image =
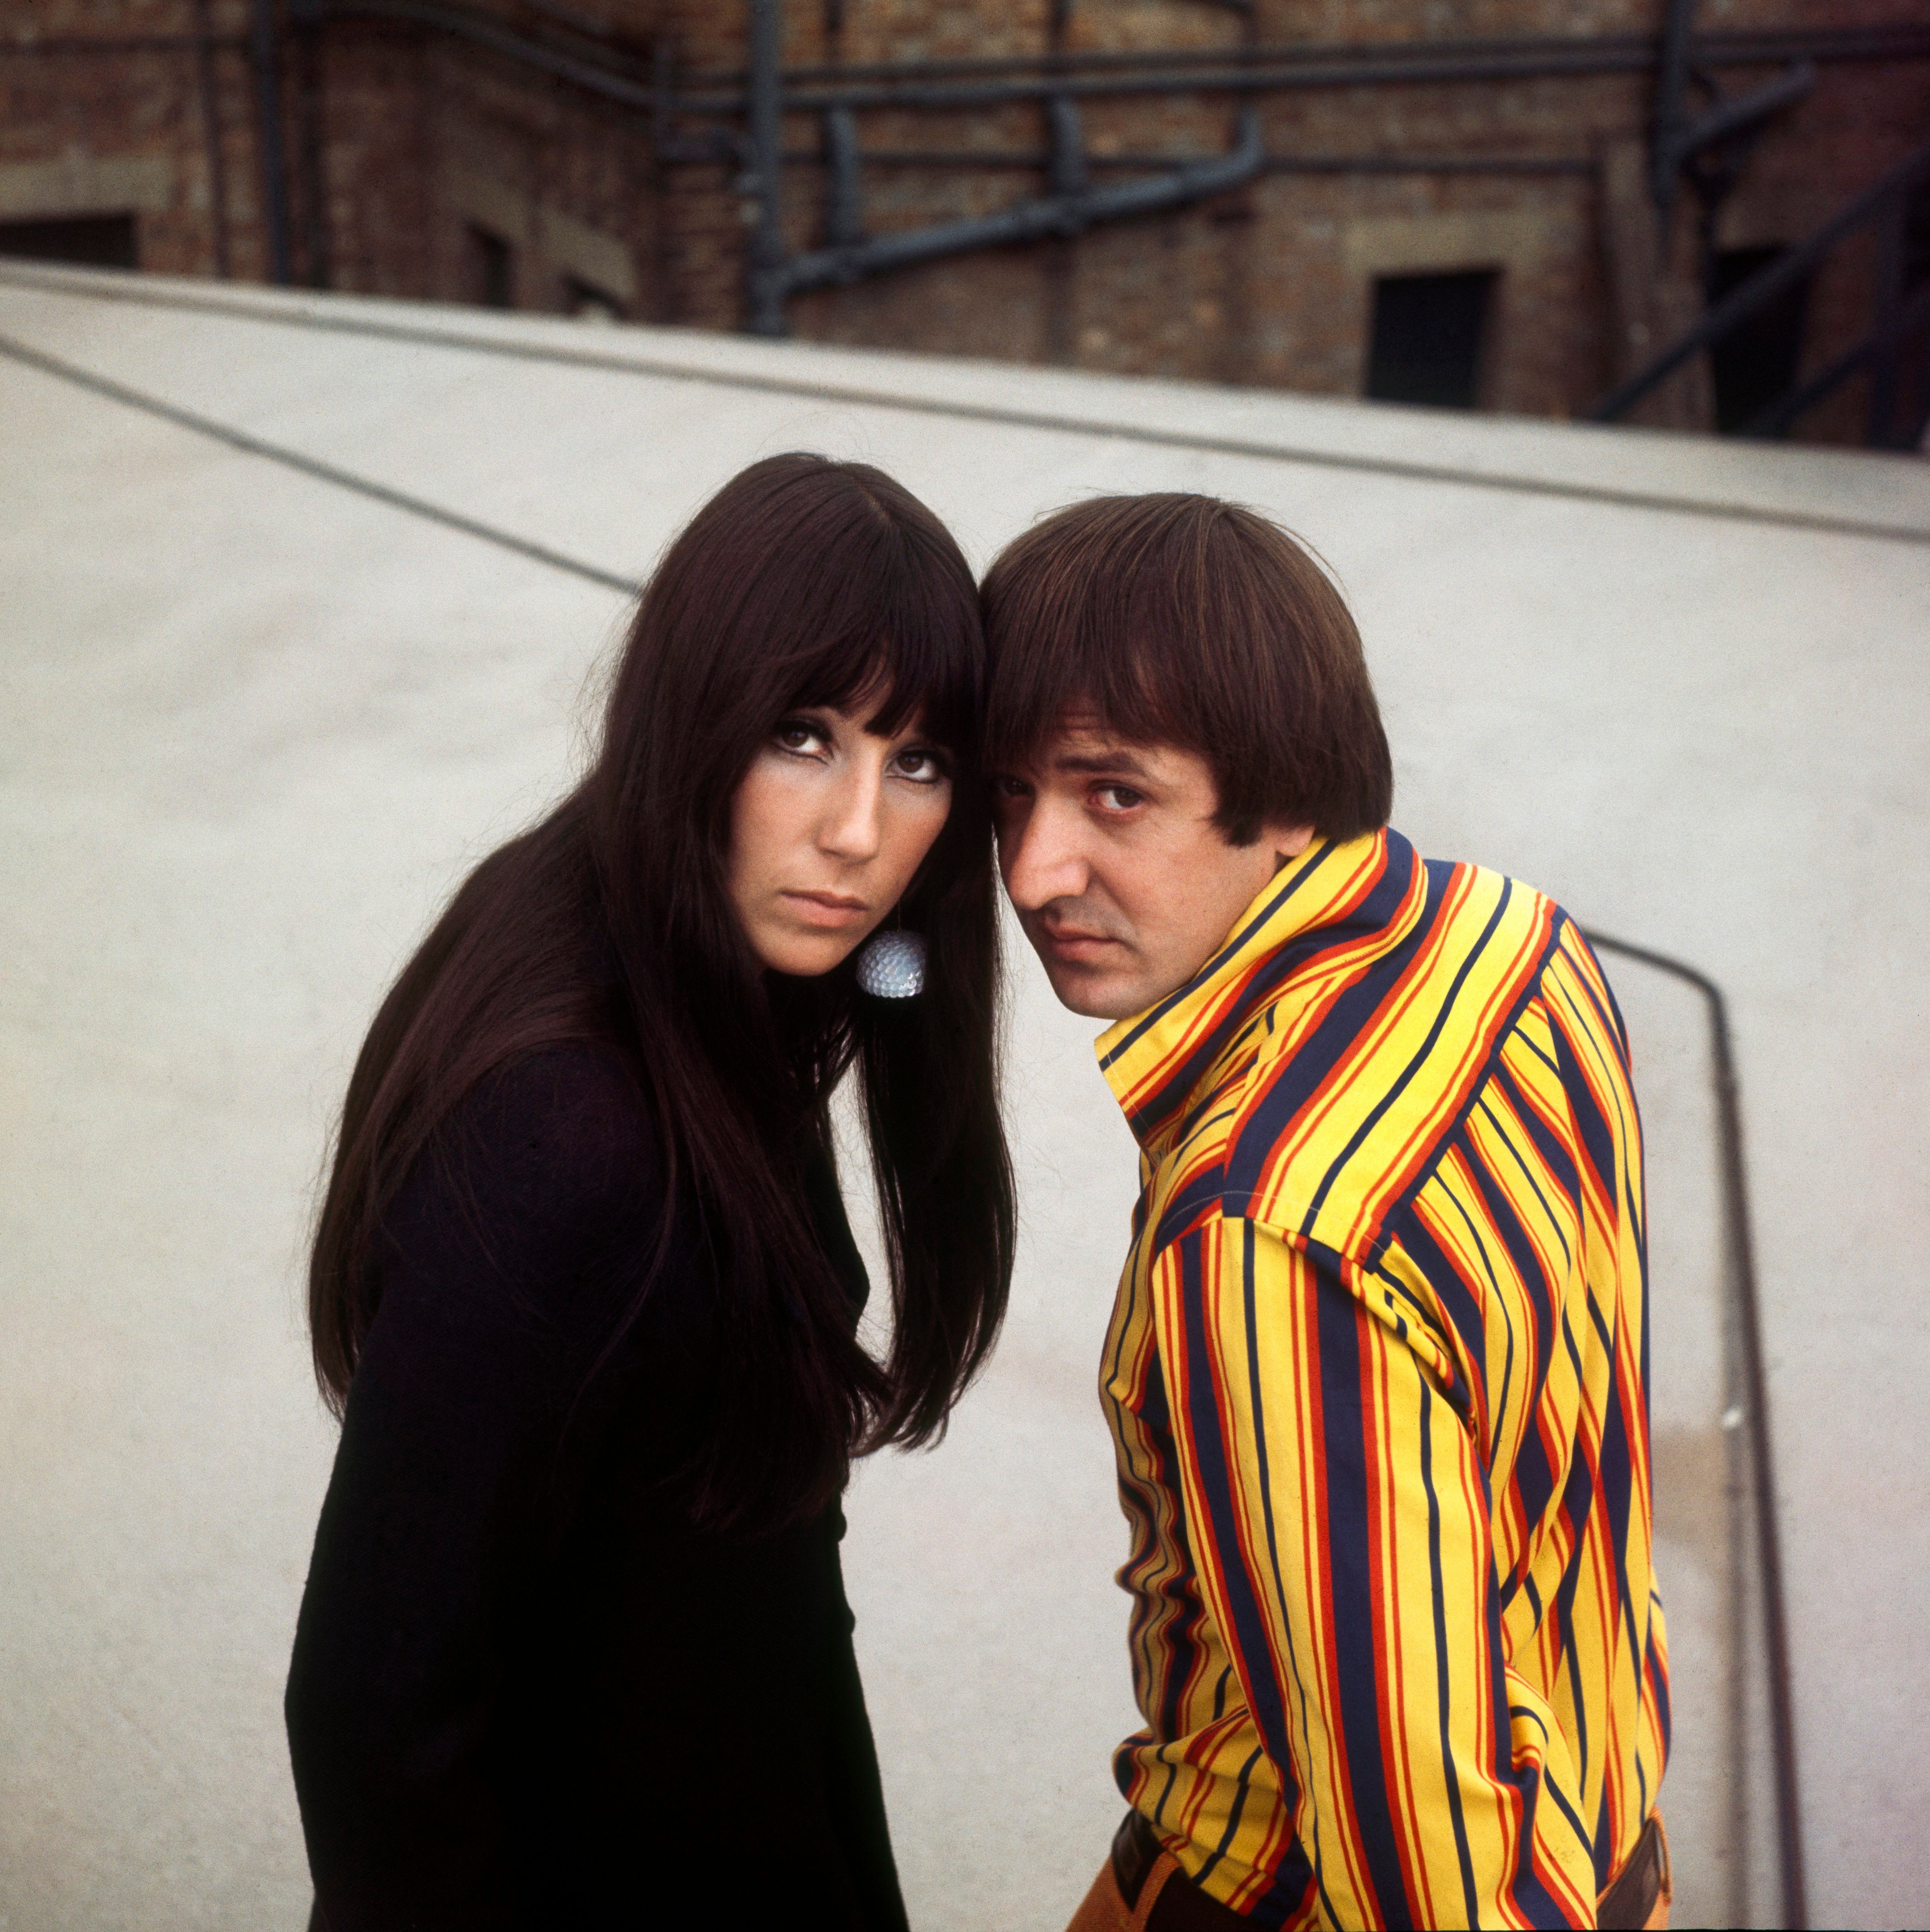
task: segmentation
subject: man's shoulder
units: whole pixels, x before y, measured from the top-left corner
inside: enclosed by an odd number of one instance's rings
[[[1567,913],[1545,893],[1497,871],[1463,862],[1426,860],[1413,916],[1390,945],[1310,988],[1296,976],[1256,1018],[1245,1062],[1215,1097],[1220,1210],[1350,1258],[1372,1258],[1386,1215],[1431,1165],[1492,1072],[1512,1033],[1539,994],[1549,964],[1572,945],[1587,950]]]

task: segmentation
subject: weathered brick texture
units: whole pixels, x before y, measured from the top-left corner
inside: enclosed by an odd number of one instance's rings
[[[1287,91],[1257,97],[1269,170],[1245,187],[1178,212],[1097,228],[1076,238],[983,251],[791,300],[789,323],[800,337],[1349,394],[1362,388],[1377,277],[1479,268],[1497,275],[1479,391],[1482,406],[1547,416],[1577,413],[1692,316],[1701,303],[1695,204],[1686,192],[1666,235],[1646,202],[1640,155],[1653,103],[1644,74]],[[289,241],[298,277],[355,290],[566,310],[589,306],[645,320],[733,328],[745,318],[745,238],[757,212],[725,122],[678,116],[661,151],[649,116],[456,38],[398,25],[344,22],[283,37],[280,100],[289,186]],[[270,272],[248,0],[0,0],[0,218],[130,213],[144,267],[261,278]],[[1233,10],[1183,0],[784,0],[784,56],[788,68],[1238,48],[1248,27]],[[1930,62],[1824,65],[1815,92],[1766,132],[1714,224],[1719,248],[1794,242],[1930,131]],[[865,229],[879,235],[993,210],[1044,190],[1044,110],[1033,104],[860,115]],[[1437,42],[1524,35],[1653,34],[1663,0],[1259,0],[1250,31],[1262,44]],[[460,0],[512,30],[672,72],[682,88],[736,88],[748,61],[748,0]],[[1122,158],[1206,156],[1234,139],[1235,99],[1185,93],[1089,100],[1080,118],[1095,181],[1120,180]],[[1702,29],[1824,28],[1919,20],[1917,0],[1702,0]],[[1874,257],[1864,244],[1842,250],[1812,290],[1805,362],[1820,368],[1863,326]],[[827,178],[817,119],[785,118],[785,234],[796,249],[823,241]],[[1644,412],[1650,421],[1707,420],[1707,370],[1692,370]],[[1848,393],[1804,425],[1809,437],[1855,437],[1863,405]],[[1731,92],[1773,75],[1727,71]]]

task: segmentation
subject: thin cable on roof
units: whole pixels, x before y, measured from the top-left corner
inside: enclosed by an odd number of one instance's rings
[[[630,597],[640,592],[641,584],[453,510],[248,434],[83,369],[0,333],[0,353],[46,374],[221,442],[243,453],[265,458],[299,472],[591,581]]]

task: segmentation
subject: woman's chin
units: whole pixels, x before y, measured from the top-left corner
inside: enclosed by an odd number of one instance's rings
[[[760,949],[766,969],[792,977],[808,978],[822,976],[840,966],[856,950],[862,936],[852,937],[841,934],[784,940]]]

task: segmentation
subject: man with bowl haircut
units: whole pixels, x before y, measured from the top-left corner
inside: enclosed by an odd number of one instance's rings
[[[989,751],[1006,887],[1061,1001],[1111,1024],[1097,1043],[1101,1065],[1141,1147],[1143,1190],[1101,1366],[1129,1538],[1130,1654],[1143,1727],[1118,1748],[1113,1768],[1129,1808],[1074,1932],[1235,1927],[1665,1924],[1669,1886],[1656,1802],[1668,1746],[1666,1640],[1651,1565],[1643,1169],[1625,1031],[1599,966],[1575,922],[1539,892],[1476,866],[1423,860],[1387,824],[1392,768],[1356,628],[1338,592],[1306,554],[1264,518],[1213,499],[1167,495],[1092,500],[1043,520],[1004,551],[984,585],[993,662]]]

